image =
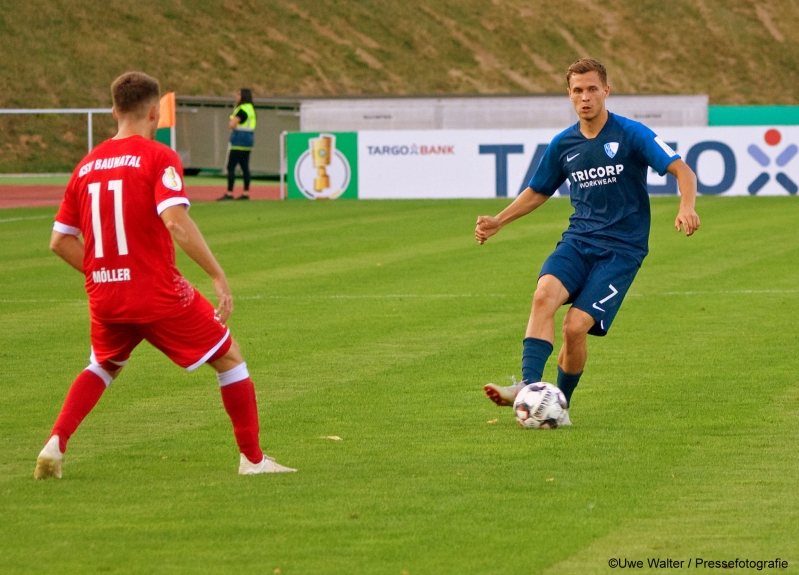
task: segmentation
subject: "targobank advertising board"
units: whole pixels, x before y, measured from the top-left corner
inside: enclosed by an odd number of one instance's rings
[[[288,135],[288,171],[289,197],[323,198],[352,197],[367,199],[479,198],[514,197],[527,187],[549,143],[559,130],[437,130],[433,131],[364,131],[356,133],[322,134],[292,133]],[[799,127],[748,127],[662,128],[656,131],[662,141],[678,153],[697,174],[699,193],[705,195],[740,196],[745,195],[795,195],[799,189]],[[676,181],[672,176],[660,177],[650,169],[648,180],[650,195],[672,195],[677,193]],[[618,151],[618,142],[608,142],[605,147],[609,163]],[[562,186],[556,195],[569,196],[570,183]],[[334,158],[326,165],[325,154]]]

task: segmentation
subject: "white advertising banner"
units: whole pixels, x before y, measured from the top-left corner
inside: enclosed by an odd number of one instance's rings
[[[366,199],[471,198],[514,197],[527,186],[548,144],[560,130],[438,130],[416,131],[358,131],[358,197]],[[795,195],[799,186],[799,127],[745,127],[660,128],[655,130],[697,173],[699,194],[717,195]],[[650,194],[677,194],[677,186],[673,176],[661,177],[649,169]],[[568,195],[568,186],[564,184],[557,195]]]

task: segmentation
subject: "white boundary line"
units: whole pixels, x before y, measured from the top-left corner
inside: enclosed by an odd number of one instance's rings
[[[264,296],[260,295],[235,297],[234,300],[323,300],[396,299],[442,299],[477,298],[532,297],[532,294],[490,294],[415,294],[351,295],[341,294],[337,295],[297,296],[282,296],[278,295]],[[799,294],[799,290],[729,290],[727,291],[704,291],[664,292],[645,294],[626,294],[630,297],[690,296],[701,295],[757,295],[761,294],[784,295]],[[88,303],[86,299],[0,299],[0,303],[16,304],[21,303]]]
[[[670,296],[682,296],[705,295],[736,295],[759,294],[794,294],[799,293],[799,290],[724,290],[720,291],[697,291],[675,292],[662,292],[647,294],[627,294],[628,296],[633,297]]]
[[[5,178],[34,178],[57,177],[70,177],[72,173],[13,173],[9,174],[0,174],[0,181]]]
[[[54,299],[0,299],[0,303],[20,304],[25,303],[88,303],[88,299],[58,299],[52,298]]]
[[[525,294],[508,294],[488,293],[486,294],[389,294],[371,295],[367,294],[357,295],[281,296],[277,295],[265,296],[258,295],[254,296],[240,296],[234,299],[244,300],[277,299],[400,299],[404,298],[411,299],[439,299],[472,298],[532,297],[533,293]],[[646,294],[640,293],[628,293],[627,297],[687,296],[702,295],[736,295],[759,294],[798,294],[799,290],[724,290],[722,291],[707,291],[659,292]]]
[[[324,300],[341,299],[434,299],[468,298],[491,297],[513,297],[519,294],[376,294],[372,295],[368,294],[350,295],[340,294],[342,295],[278,296],[280,295],[263,296],[259,295],[253,296],[242,296],[236,297],[233,299],[246,300],[275,299],[320,299]]]
[[[32,220],[49,219],[54,219],[54,215],[45,215],[41,216],[37,216],[23,217],[12,218],[0,219],[0,223],[7,223],[11,222]]]

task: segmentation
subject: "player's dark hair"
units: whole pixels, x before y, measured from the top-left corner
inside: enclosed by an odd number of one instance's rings
[[[594,71],[598,73],[603,86],[607,86],[607,72],[603,64],[594,59],[588,58],[581,58],[575,62],[568,68],[566,76],[567,82],[567,87],[570,87],[570,80],[572,75],[579,74],[583,74]]]
[[[251,90],[246,88],[240,88],[240,103],[242,104],[247,103],[251,104],[253,103]]]
[[[160,98],[160,87],[157,80],[141,72],[129,72],[120,76],[112,83],[111,88],[113,103],[117,112],[125,114],[134,113],[141,115],[145,112],[145,106]]]

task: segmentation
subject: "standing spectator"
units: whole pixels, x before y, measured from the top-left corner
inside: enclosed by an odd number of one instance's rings
[[[242,200],[249,200],[250,175],[249,164],[250,155],[254,142],[254,132],[256,125],[256,115],[252,100],[251,89],[241,88],[236,101],[236,106],[233,113],[230,117],[229,126],[231,130],[230,139],[230,148],[227,166],[227,174],[228,184],[226,194],[217,200],[222,201],[237,199]],[[240,164],[243,173],[244,189],[241,196],[234,198],[233,193],[235,178],[235,167]]]

